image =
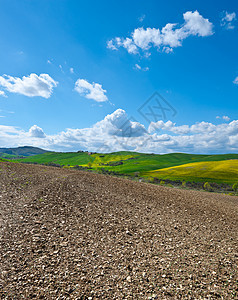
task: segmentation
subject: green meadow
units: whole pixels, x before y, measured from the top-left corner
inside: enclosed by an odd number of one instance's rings
[[[141,177],[177,180],[203,181],[220,182],[232,183],[238,181],[238,154],[210,155],[201,155],[178,153],[174,153],[161,155],[157,154],[148,154],[133,152],[122,151],[122,152],[109,153],[105,154],[101,153],[88,154],[87,152],[70,152],[66,153],[62,152],[47,152],[42,154],[31,156],[21,159],[14,159],[14,161],[44,164],[54,163],[66,167],[72,167],[76,166],[88,167],[95,170],[105,169],[111,171],[127,175],[134,175],[136,174]]]

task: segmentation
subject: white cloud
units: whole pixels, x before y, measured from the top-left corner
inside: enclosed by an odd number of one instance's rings
[[[135,121],[131,121],[128,117],[125,111],[121,109],[117,109],[117,110],[113,112],[114,113],[108,115],[101,121],[97,123],[93,126],[93,129],[98,131],[99,130],[103,135],[103,133],[107,133],[110,135],[112,135],[124,137],[136,137],[144,135],[146,131],[145,126]]]
[[[237,76],[233,82],[234,84],[238,85],[238,78]]]
[[[49,98],[53,92],[53,88],[57,86],[58,82],[57,82],[47,74],[40,74],[39,76],[33,73],[28,76],[23,76],[22,79],[17,77],[14,77],[7,75],[0,76],[0,86],[1,86],[7,90],[8,92],[21,94],[26,96],[31,97],[39,96],[45,98]]]
[[[0,90],[0,96],[7,97],[4,91]]]
[[[107,43],[107,47],[110,49],[114,50],[118,50],[118,47],[122,47],[121,46],[127,49],[128,53],[132,54],[136,54],[138,52],[138,48],[137,47],[131,38],[125,38],[125,39],[117,37],[114,41],[112,40],[108,41]]]
[[[134,31],[132,34],[133,40],[136,46],[142,49],[143,50],[147,50],[150,48],[150,44],[155,44],[153,45],[159,47],[162,42],[161,34],[159,29],[151,28],[143,29],[145,28],[141,27],[134,30]]]
[[[149,125],[148,131],[151,133],[157,130],[160,130],[172,132],[179,135],[188,134],[204,134],[204,135],[213,133],[218,133],[222,134],[223,130],[230,134],[235,130],[235,131],[238,135],[238,121],[233,121],[228,124],[227,123],[216,125],[213,124],[208,122],[204,122],[204,121],[196,123],[192,125],[191,126],[187,125],[176,126],[176,124],[170,121],[165,122],[163,121],[159,121],[157,122],[151,122],[150,127]],[[223,116],[222,119],[226,121],[230,120],[230,118],[226,116]],[[216,117],[219,118],[221,117]]]
[[[70,73],[73,74],[74,74],[74,68],[71,67],[70,69]]]
[[[230,118],[227,116],[223,116],[222,119],[226,121],[230,121]]]
[[[126,50],[127,48],[128,53],[132,54],[136,54],[138,51],[137,47],[136,46],[132,40],[131,38],[126,38],[126,39],[122,41],[123,46]]]
[[[149,67],[144,67],[143,69],[140,65],[136,64],[135,65],[134,69],[136,70],[147,71],[149,70]]]
[[[189,11],[183,14],[184,22],[180,27],[174,23],[169,23],[165,25],[162,29],[150,28],[136,28],[132,33],[130,38],[123,38],[117,37],[107,42],[107,47],[113,50],[118,50],[119,47],[124,47],[130,53],[134,54],[138,53],[139,49],[143,51],[148,51],[152,46],[167,53],[172,52],[173,48],[181,46],[184,39],[188,38],[190,36],[199,36],[203,37],[213,35],[213,24],[206,19],[196,11],[193,12]],[[145,53],[148,55],[148,52]]]
[[[107,48],[113,50],[118,50],[118,48],[114,45],[114,41],[113,40],[109,40],[107,43]]]
[[[101,84],[95,83],[93,82],[92,84],[87,81],[88,80],[82,79],[78,79],[75,84],[75,89],[80,95],[85,97],[85,98],[94,100],[98,102],[104,102],[108,100],[106,93],[107,91],[103,89]]]
[[[48,59],[47,62],[48,64],[52,64],[51,60]]]
[[[151,122],[148,128],[148,132],[151,133],[158,130],[170,131],[175,133],[178,134],[185,134],[189,133],[189,127],[188,125],[176,126],[174,125],[176,124],[170,121],[165,122],[161,120],[157,122]]]
[[[41,138],[45,138],[46,136],[43,130],[41,130],[43,129],[37,126],[38,125],[34,125],[29,129],[29,133],[31,137]]]
[[[213,25],[209,20],[204,18],[200,15],[198,11],[193,12],[189,11],[183,14],[183,15],[185,22],[185,23],[181,28],[181,32],[183,32],[183,35],[186,37],[190,35],[194,35],[203,36],[201,37],[209,36],[213,34]]]
[[[216,119],[222,119],[228,122],[229,120],[230,122],[230,117],[226,116],[221,116],[223,117],[217,116],[216,115]]]
[[[27,145],[31,145],[51,150],[68,151],[86,150],[93,151],[99,151],[105,148],[105,151],[116,151],[128,149],[134,151],[161,153],[179,152],[198,153],[225,153],[238,151],[238,120],[231,121],[230,123],[224,123],[217,125],[207,122],[201,122],[190,125],[183,124],[179,126],[170,121],[165,122],[161,121],[155,123],[151,123],[147,132],[144,126],[138,122],[129,119],[125,111],[121,109],[118,109],[112,113],[108,115],[102,120],[98,122],[89,128],[77,129],[68,129],[53,135],[46,135],[41,128],[36,125],[32,126],[29,131],[25,131],[19,128],[12,126],[0,126],[0,147],[9,147]]]
[[[173,48],[167,47],[163,47],[162,51],[168,54],[173,52]]]
[[[226,11],[225,12],[224,10],[223,15],[221,19],[221,26],[224,27],[229,30],[229,29],[233,29],[235,28],[234,23],[236,20],[236,14],[235,12],[229,13]]]

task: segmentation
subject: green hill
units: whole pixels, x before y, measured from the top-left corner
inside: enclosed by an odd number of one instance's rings
[[[55,163],[64,166],[71,165],[69,166],[82,165],[87,165],[88,162],[92,161],[92,158],[85,152],[80,153],[70,152],[65,153],[57,152],[45,152],[47,153],[32,156],[22,159],[17,160],[20,162],[29,162],[42,164],[49,163]]]
[[[22,146],[24,147],[10,148],[0,148],[0,156],[2,157],[4,152],[4,154],[5,154],[17,156],[29,156],[41,154],[48,152],[49,151],[44,150],[40,148],[28,146]],[[7,158],[6,155],[5,157]]]
[[[45,164],[52,163],[70,167],[76,166],[89,167],[96,170],[105,169],[109,171],[113,171],[118,173],[132,175],[136,173],[140,176],[145,177],[154,177],[170,179],[182,179],[198,181],[211,180],[228,182],[236,180],[234,176],[231,177],[230,166],[226,173],[226,169],[223,170],[224,176],[220,177],[216,175],[212,175],[215,171],[211,169],[207,175],[202,170],[190,168],[190,169],[185,166],[186,174],[182,172],[182,165],[204,162],[214,162],[214,166],[220,164],[220,161],[229,161],[229,164],[238,159],[238,154],[210,155],[201,155],[178,153],[174,153],[161,155],[157,154],[147,154],[125,151],[106,154],[101,153],[75,152],[48,152],[38,155],[31,156],[21,159],[16,160],[20,162],[25,162]],[[173,172],[167,168],[171,168],[181,166],[181,171]]]

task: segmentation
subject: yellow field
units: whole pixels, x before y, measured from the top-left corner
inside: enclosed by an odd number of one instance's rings
[[[234,182],[238,181],[238,159],[233,160],[215,161],[184,164],[184,165],[172,167],[152,171],[144,172],[143,171],[142,175],[150,177],[154,177],[172,179],[184,179],[191,180],[195,178],[202,179],[210,179],[215,181]]]

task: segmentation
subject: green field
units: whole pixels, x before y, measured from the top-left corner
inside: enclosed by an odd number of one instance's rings
[[[9,159],[16,159],[20,157],[18,155],[14,155],[5,153],[0,153],[0,158]]]
[[[44,164],[51,163],[59,164],[63,166],[70,167],[76,166],[89,167],[96,170],[104,169],[127,175],[134,175],[135,173],[139,176],[149,178],[156,177],[161,179],[202,181],[225,182],[230,183],[238,181],[238,154],[212,155],[199,155],[179,153],[166,154],[162,155],[156,154],[147,154],[132,152],[124,152],[126,151],[106,154],[98,153],[89,155],[87,152],[70,152],[66,153],[60,152],[48,152],[43,154],[31,156],[21,159],[14,159],[14,161],[23,162],[27,162]]]
[[[55,163],[64,166],[71,165],[69,166],[81,165],[86,166],[93,159],[86,153],[81,153],[69,152],[65,153],[57,152],[47,152],[47,153],[31,156],[22,159],[18,159],[17,161],[22,162],[33,162],[41,164],[50,163]]]

